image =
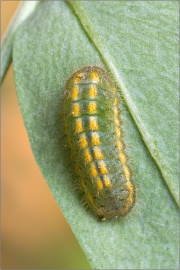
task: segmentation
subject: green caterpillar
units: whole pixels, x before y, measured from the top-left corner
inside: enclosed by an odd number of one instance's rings
[[[74,73],[67,82],[63,102],[63,119],[65,132],[67,136],[67,141],[72,153],[75,164],[76,172],[79,178],[80,184],[85,194],[86,201],[96,216],[98,216],[100,221],[107,219],[115,219],[119,217],[124,216],[131,210],[135,202],[135,188],[131,178],[131,171],[128,164],[128,158],[125,152],[125,145],[123,141],[123,136],[120,106],[121,100],[116,88],[111,78],[102,68],[95,66],[87,66]]]

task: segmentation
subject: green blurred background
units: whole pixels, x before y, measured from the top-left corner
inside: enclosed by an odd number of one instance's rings
[[[2,110],[2,177],[1,185],[2,205],[2,250],[1,248],[2,256],[1,269],[5,269],[9,268],[14,269],[52,268],[57,269],[67,268],[90,269],[90,266],[86,258],[77,241],[54,199],[37,165],[33,156],[18,104],[15,89],[13,77],[12,64],[3,83],[1,90]],[[18,6],[21,1],[1,1],[1,36],[3,36],[9,22]]]

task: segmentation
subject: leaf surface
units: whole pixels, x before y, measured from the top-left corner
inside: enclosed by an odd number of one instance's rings
[[[27,20],[19,30],[16,36],[13,51],[13,57],[15,80],[19,102],[34,155],[39,166],[56,200],[64,214],[93,268],[106,269],[171,269],[178,268],[178,210],[176,202],[178,202],[178,33],[178,2],[131,1],[103,2],[91,1],[66,3],[61,1],[42,2],[32,17]],[[83,207],[78,194],[73,185],[78,178],[73,172],[71,157],[69,150],[64,147],[64,135],[61,116],[61,104],[66,81],[76,70],[89,65],[98,65],[108,70],[120,91],[125,102],[123,117],[126,144],[137,192],[137,202],[133,211],[127,216],[119,220],[101,223]]]

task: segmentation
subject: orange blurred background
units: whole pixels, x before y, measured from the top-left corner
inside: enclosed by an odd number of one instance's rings
[[[42,268],[57,269],[68,268],[89,269],[90,266],[86,258],[77,241],[54,199],[45,181],[42,176],[33,156],[18,104],[14,84],[13,77],[12,64],[4,80],[1,91],[2,109],[2,178],[1,184],[2,206],[2,250],[1,248],[2,256],[1,269],[11,268],[26,269]],[[1,36],[2,36],[9,22],[20,2],[21,1],[1,1]]]

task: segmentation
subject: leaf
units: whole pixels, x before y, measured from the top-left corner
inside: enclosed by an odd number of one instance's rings
[[[45,1],[39,5],[33,17],[29,18],[22,26],[17,33],[14,44],[13,53],[15,80],[19,102],[35,158],[56,200],[64,214],[93,268],[106,269],[178,269],[178,210],[176,202],[178,202],[178,98],[178,2],[128,1],[103,2],[93,1],[77,2]],[[86,211],[81,202],[80,197],[74,188],[74,183],[78,178],[73,172],[69,150],[64,148],[64,136],[61,115],[61,104],[66,80],[77,70],[88,65],[95,65],[102,66],[110,72],[121,92],[126,104],[126,108],[123,113],[125,132],[125,137],[133,173],[133,180],[137,189],[137,202],[134,210],[126,217],[116,221],[106,221],[100,224],[96,218]]]

